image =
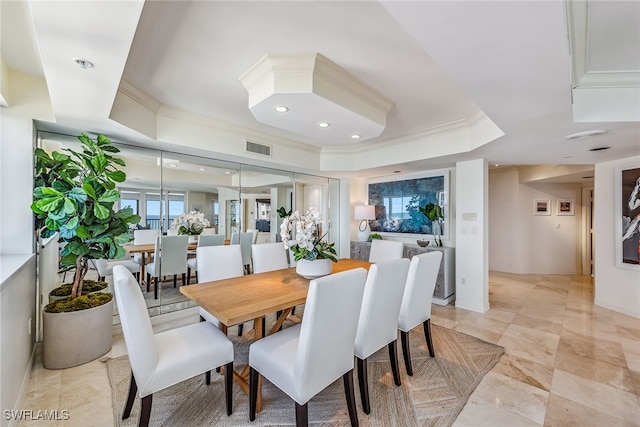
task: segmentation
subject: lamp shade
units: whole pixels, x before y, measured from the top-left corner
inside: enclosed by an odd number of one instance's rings
[[[354,219],[359,220],[375,220],[375,206],[371,205],[361,205],[354,207]]]

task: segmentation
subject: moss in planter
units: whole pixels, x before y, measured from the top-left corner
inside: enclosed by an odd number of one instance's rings
[[[95,293],[91,294],[83,295],[75,299],[67,298],[53,302],[45,306],[45,312],[50,313],[60,313],[84,310],[100,306],[108,303],[114,297],[109,293]]]
[[[105,289],[108,287],[108,283],[104,281],[84,280],[83,285],[82,291],[82,295],[88,294],[92,292],[100,291]],[[59,297],[70,296],[72,291],[73,283],[68,283],[60,286],[54,289],[50,293],[49,295]]]

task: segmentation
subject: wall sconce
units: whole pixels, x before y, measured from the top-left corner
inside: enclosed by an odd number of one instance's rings
[[[354,219],[358,220],[362,220],[359,225],[358,232],[358,241],[368,241],[371,231],[368,220],[375,220],[375,207],[372,205],[362,205],[354,207]]]

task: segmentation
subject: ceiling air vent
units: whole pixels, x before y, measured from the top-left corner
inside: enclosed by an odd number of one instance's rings
[[[258,143],[246,140],[246,151],[249,152],[271,157],[271,151],[272,147],[271,146]]]

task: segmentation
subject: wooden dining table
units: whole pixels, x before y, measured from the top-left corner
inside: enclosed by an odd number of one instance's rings
[[[294,266],[291,268],[202,283],[196,285],[180,287],[180,292],[217,318],[220,322],[220,328],[226,333],[228,327],[245,322],[254,320],[254,327],[255,339],[262,339],[263,317],[277,311],[283,311],[267,335],[278,331],[294,306],[306,303],[310,280],[298,275]],[[361,267],[368,270],[371,264],[367,261],[350,259],[340,259],[332,265],[332,274]],[[234,372],[234,379],[245,393],[249,393],[248,375],[249,369],[248,364],[239,372]],[[259,383],[257,410],[261,409],[261,388]]]

